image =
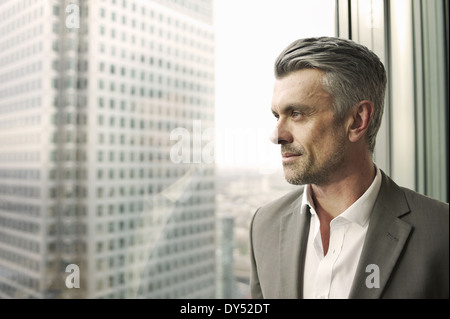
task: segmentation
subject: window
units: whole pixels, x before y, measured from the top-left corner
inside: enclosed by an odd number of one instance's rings
[[[0,297],[9,297],[74,299],[78,294],[83,298],[136,297],[136,287],[142,284],[145,298],[212,298],[225,296],[216,294],[216,270],[232,272],[216,259],[216,252],[226,244],[235,245],[237,258],[233,262],[245,282],[248,278],[246,237],[248,220],[254,207],[276,193],[263,193],[263,186],[273,185],[274,175],[260,174],[243,178],[247,163],[235,162],[232,172],[223,170],[224,163],[219,161],[225,146],[217,139],[217,163],[175,163],[171,157],[171,149],[177,141],[170,139],[171,133],[181,127],[189,134],[190,162],[197,156],[197,147],[203,148],[209,142],[206,129],[249,125],[248,116],[242,116],[242,112],[256,106],[250,113],[255,117],[267,103],[267,93],[272,89],[262,82],[253,88],[254,79],[272,81],[270,70],[274,51],[305,30],[333,32],[334,11],[302,28],[302,21],[315,16],[316,11],[300,9],[298,0],[284,2],[236,1],[188,0],[147,1],[129,0],[82,1],[80,29],[68,30],[62,19],[68,14],[63,6],[50,4],[49,13],[41,2],[27,1],[2,1],[0,17],[0,80],[0,96],[5,97],[0,103],[0,144],[6,147],[0,154],[0,212],[0,229],[6,228],[9,237],[0,233]],[[47,280],[68,276],[57,265],[86,262],[98,271],[86,272],[86,265],[80,265],[82,289],[51,290]],[[236,211],[234,235],[221,242],[215,238],[225,221],[216,227],[216,219],[228,204]],[[334,0],[320,0],[319,11],[325,11]],[[280,23],[267,23],[267,16],[282,17]],[[245,200],[251,191],[260,192],[251,203]],[[86,25],[91,19],[99,22],[95,30]],[[213,26],[213,10],[217,10],[217,20]],[[253,77],[237,75],[242,70]],[[48,185],[41,194],[38,185]],[[85,254],[90,244],[94,254]],[[237,151],[233,148],[224,151],[228,154]],[[40,265],[52,268],[43,272]],[[42,55],[48,46],[52,51]],[[45,35],[44,30],[50,30],[51,36]],[[49,115],[47,104],[53,105]],[[238,291],[246,291],[244,283]],[[47,12],[50,19],[41,19]],[[23,252],[32,251],[32,258]],[[83,290],[89,281],[94,284]],[[285,187],[280,182],[278,192]]]

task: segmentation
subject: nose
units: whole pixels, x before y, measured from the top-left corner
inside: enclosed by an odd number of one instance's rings
[[[270,141],[275,144],[288,144],[293,142],[293,136],[285,126],[287,126],[279,120],[277,123],[277,125],[272,132],[270,136]]]

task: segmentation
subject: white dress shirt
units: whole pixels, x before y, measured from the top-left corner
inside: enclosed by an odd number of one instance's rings
[[[315,210],[311,194],[310,185],[306,186],[303,195],[301,209],[301,213],[307,213],[307,205],[310,206],[311,219],[305,261],[303,293],[303,297],[307,299],[343,299],[348,298],[355,274],[367,231],[371,212],[380,188],[382,179],[380,171],[377,167],[375,177],[371,185],[361,197],[342,213],[333,219],[330,224],[330,235],[328,253],[324,256],[320,230],[320,222]]]

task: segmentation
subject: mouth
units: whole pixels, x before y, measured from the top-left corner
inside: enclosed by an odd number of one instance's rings
[[[301,155],[302,154],[290,153],[282,153],[282,163],[289,163],[294,161],[298,159]]]

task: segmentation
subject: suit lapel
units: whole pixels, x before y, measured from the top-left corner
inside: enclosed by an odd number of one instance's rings
[[[288,299],[291,298],[301,298],[302,296],[304,262],[307,240],[309,231],[310,213],[308,212],[300,213],[302,196],[299,197],[289,208],[286,214],[281,218],[280,229],[280,274],[280,298]]]
[[[371,217],[368,230],[355,276],[349,298],[380,298],[397,261],[404,247],[411,230],[411,226],[407,223],[401,220],[399,217],[409,212],[409,208],[403,192],[395,183],[382,172],[383,179],[379,194],[374,206]],[[375,283],[379,282],[379,288],[371,286],[370,282]],[[369,279],[369,286],[365,281]],[[379,277],[377,273],[379,269]]]

